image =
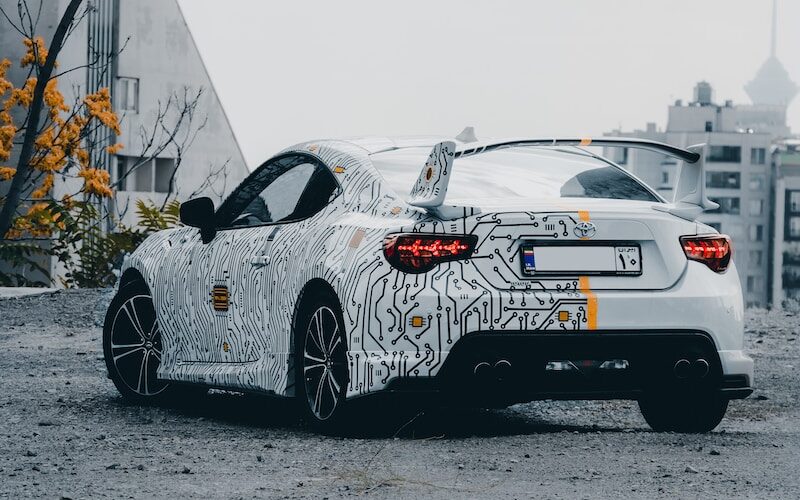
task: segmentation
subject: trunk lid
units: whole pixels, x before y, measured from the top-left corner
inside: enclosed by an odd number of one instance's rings
[[[497,289],[506,290],[524,289],[559,290],[574,288],[590,286],[592,290],[654,290],[668,288],[676,283],[686,268],[686,260],[679,239],[683,235],[696,234],[696,224],[653,209],[654,203],[623,200],[582,199],[541,202],[516,200],[512,202],[480,200],[481,213],[460,220],[445,222],[451,232],[463,232],[478,235],[478,245],[471,261],[481,275],[487,278]],[[527,265],[535,261],[534,270]]]

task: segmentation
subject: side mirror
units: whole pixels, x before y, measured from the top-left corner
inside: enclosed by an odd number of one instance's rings
[[[208,243],[213,239],[216,233],[213,201],[207,197],[192,199],[185,202],[180,205],[180,219],[183,224],[189,226],[199,228],[200,230],[203,243]]]

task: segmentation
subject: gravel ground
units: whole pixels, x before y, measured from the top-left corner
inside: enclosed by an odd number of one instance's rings
[[[756,361],[757,392],[747,400],[732,402],[725,420],[712,434],[692,435],[650,432],[633,402],[536,402],[499,410],[441,410],[421,415],[392,437],[338,438],[317,435],[298,422],[297,413],[285,401],[214,391],[190,407],[138,407],[125,404],[105,375],[99,325],[110,297],[109,291],[83,290],[0,301],[0,497],[135,498],[172,497],[225,498],[300,497],[335,498],[352,496],[460,498],[464,497],[557,498],[632,497],[706,497],[800,498],[800,394],[797,376],[800,314],[748,311],[746,344]]]

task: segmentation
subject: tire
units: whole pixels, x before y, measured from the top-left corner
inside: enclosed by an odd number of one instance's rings
[[[177,385],[158,379],[156,375],[162,354],[161,334],[151,296],[147,287],[142,281],[136,280],[122,287],[112,301],[105,318],[103,334],[103,351],[109,377],[125,400],[139,404],[150,404],[179,401],[185,397],[196,396],[207,392],[207,388]]]
[[[639,400],[639,408],[645,420],[653,430],[658,432],[703,433],[710,432],[720,423],[726,412],[729,400],[713,394],[678,394],[674,395],[667,395],[649,396]]]
[[[297,400],[307,421],[316,429],[324,433],[338,434],[346,430],[348,421],[347,414],[346,390],[349,382],[349,375],[347,349],[343,317],[338,299],[332,293],[318,292],[311,292],[311,296],[303,297],[295,325],[295,382]]]

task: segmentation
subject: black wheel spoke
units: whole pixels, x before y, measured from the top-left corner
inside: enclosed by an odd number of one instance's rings
[[[334,332],[327,351],[330,356],[333,353],[335,348],[341,343],[341,337],[339,334],[338,324]]]
[[[146,350],[144,346],[140,345],[123,352],[124,353],[116,355],[112,358],[116,364],[120,360],[132,354],[141,352],[145,352]]]
[[[150,353],[146,352],[142,359],[139,370],[137,385],[137,392],[147,395],[146,381],[147,363]],[[142,384],[144,380],[144,385]]]
[[[332,371],[328,371],[328,380],[334,400],[338,399],[338,395],[341,388],[336,380],[334,375]]]
[[[305,365],[304,367],[304,371],[307,372],[316,369],[325,368],[325,365],[321,363],[317,363],[319,364]]]
[[[137,334],[141,337],[144,342],[145,338],[145,334],[137,315],[131,299],[131,301],[126,302],[123,306],[123,309],[126,314],[131,325],[134,329]]]
[[[320,377],[317,385],[316,392],[314,400],[314,410],[317,414],[321,414],[322,396],[325,376],[324,375],[325,372],[323,370],[323,376]]]

